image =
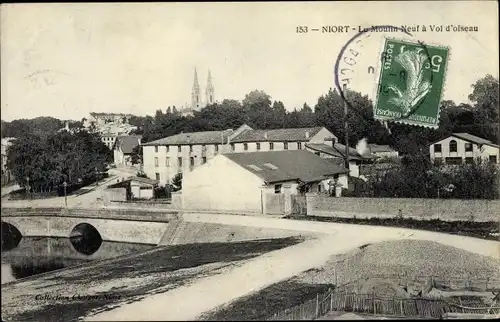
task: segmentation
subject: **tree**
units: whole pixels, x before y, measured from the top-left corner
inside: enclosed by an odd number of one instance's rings
[[[65,181],[71,185],[85,181],[94,180],[99,173],[105,172],[106,164],[112,160],[111,152],[101,140],[98,134],[90,133],[85,131],[71,132],[62,131],[47,135],[33,134],[25,135],[16,139],[8,150],[7,165],[17,179],[20,186],[25,186],[27,182],[26,178],[29,178],[30,186],[36,191],[50,191],[56,189]]]
[[[131,156],[131,163],[135,165],[137,164],[141,164],[142,162],[142,147],[141,145],[137,145],[132,151]]]

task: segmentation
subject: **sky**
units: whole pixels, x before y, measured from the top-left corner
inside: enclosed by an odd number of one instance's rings
[[[189,3],[63,4],[1,4],[1,120],[50,116],[62,119],[80,119],[92,112],[131,113],[137,115],[153,115],[157,109],[190,104],[194,72],[196,67],[201,88],[205,88],[209,68],[211,72],[216,100],[231,99],[242,100],[246,94],[255,89],[264,90],[274,100],[281,100],[287,109],[301,108],[305,101],[313,108],[319,97],[334,87],[334,65],[341,48],[355,35],[357,26],[386,25],[444,25],[478,26],[479,32],[413,32],[413,40],[449,47],[450,52],[443,98],[465,103],[473,82],[487,74],[498,77],[498,5],[496,1],[455,1],[371,2],[360,2]],[[404,37],[400,34],[372,33],[360,51],[350,88],[372,95],[377,73],[368,74],[366,67],[376,65],[385,36]],[[349,32],[321,33],[322,26],[351,26]],[[308,26],[309,33],[297,33],[297,26]]]

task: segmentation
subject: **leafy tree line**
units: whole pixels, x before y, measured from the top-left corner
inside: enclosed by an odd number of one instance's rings
[[[344,143],[344,103],[339,93],[332,88],[326,94],[319,97],[316,105],[312,108],[305,103],[299,110],[287,111],[282,101],[272,101],[269,95],[259,90],[252,91],[241,101],[227,99],[194,112],[192,116],[182,116],[176,107],[168,107],[165,111],[157,110],[155,116],[133,117],[131,123],[139,127],[135,134],[142,134],[144,143],[183,132],[208,131],[236,128],[243,124],[259,129],[267,129],[324,126],[337,136]],[[453,132],[467,132],[493,141],[498,143],[498,79],[488,75],[473,84],[469,98],[472,104],[465,103],[457,104],[452,101],[442,101],[440,117],[440,125],[437,130],[391,123],[386,126],[373,119],[373,103],[367,96],[350,90],[346,94],[353,107],[349,109],[347,117],[349,140],[349,145],[353,146],[362,138],[367,138],[369,143],[388,144],[403,154],[426,153],[428,143],[439,139]]]
[[[51,117],[39,117],[31,119],[21,119],[10,121],[12,122],[1,121],[1,138],[11,137],[15,137],[15,138],[32,134],[39,135],[45,135],[56,132],[65,127],[66,121]],[[81,128],[84,124],[80,121],[69,120],[69,128],[74,129]]]
[[[22,187],[26,187],[28,177],[30,187],[32,191],[42,192],[55,190],[65,181],[70,185],[74,185],[95,180],[98,172],[105,172],[106,164],[112,160],[111,152],[101,140],[98,134],[90,133],[86,131],[79,131],[73,132],[62,131],[46,134],[32,133],[22,134],[15,139],[7,151],[7,167],[11,170],[17,181]]]

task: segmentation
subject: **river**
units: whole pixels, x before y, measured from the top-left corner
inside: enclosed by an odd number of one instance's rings
[[[147,250],[156,246],[154,245],[138,244],[115,242],[103,241],[99,239],[90,241],[77,237],[71,238],[27,237],[22,237],[18,243],[2,243],[1,270],[1,284],[3,284],[23,278],[56,270],[80,265],[94,261],[101,260]]]

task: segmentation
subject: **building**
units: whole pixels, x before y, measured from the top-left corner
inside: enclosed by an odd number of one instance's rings
[[[345,163],[346,147],[345,145],[338,143],[337,137],[332,134],[331,138],[326,138],[323,143],[308,143],[305,145],[307,150],[314,153],[319,156],[323,158],[333,158],[341,160]],[[360,170],[360,166],[364,164],[370,164],[374,162],[377,157],[372,154],[362,155],[357,152],[357,150],[349,147],[348,150],[348,159],[350,172],[349,175],[353,177],[361,177]]]
[[[146,178],[131,176],[125,180],[114,184],[110,185],[104,189],[104,199],[106,203],[115,202],[125,201],[137,199],[150,199],[154,197],[154,189],[158,183],[157,181]]]
[[[204,92],[204,96],[203,98],[200,85],[198,81],[197,71],[195,67],[194,77],[191,95],[191,104],[189,105],[187,104],[181,108],[179,112],[184,116],[192,115],[194,111],[199,111],[204,107],[216,103],[215,96],[215,89],[213,84],[210,69],[208,72],[207,83]]]
[[[471,163],[478,158],[497,164],[500,158],[500,147],[492,142],[488,140],[466,133],[453,133],[442,139],[429,145],[429,151],[431,160],[436,164],[454,164]]]
[[[235,153],[220,154],[209,160],[203,165],[183,175],[182,204],[184,209],[201,210],[236,211],[270,214],[281,214],[286,213],[293,208],[293,200],[297,197],[303,197],[306,192],[328,193],[336,184],[343,187],[347,187],[347,176],[348,170],[327,159],[318,156],[305,150],[284,150],[278,151]]]
[[[131,157],[132,157],[132,153],[135,148],[141,144],[141,136],[137,136],[131,135],[133,136],[118,136],[116,139],[113,150],[114,158],[114,162],[117,167],[123,167],[132,166]]]
[[[395,158],[399,157],[399,153],[388,145],[369,144],[368,146],[371,154],[377,157],[378,157],[385,158],[383,157],[391,158]]]
[[[223,131],[214,131],[187,133],[183,133],[143,144],[143,168],[146,175],[159,181],[161,185],[169,183],[173,176],[177,173],[191,171],[196,167],[205,163],[216,155],[222,153],[254,152],[261,151],[304,150],[306,143],[320,143],[335,136],[323,127],[267,130],[255,130],[246,125],[242,126],[235,130],[230,129]]]
[[[100,134],[102,142],[110,149],[113,149],[115,143],[118,136],[125,136],[130,134],[134,130],[138,128],[128,123],[133,115],[120,113],[90,113],[90,118],[84,120],[84,127],[88,130],[94,131]]]
[[[116,113],[103,113],[91,112],[89,119],[85,119],[84,126],[87,127],[93,124],[97,127],[107,124],[111,123],[118,124],[128,124],[130,119],[133,115],[132,114]]]
[[[8,147],[12,145],[12,143],[15,138],[2,138],[1,141],[1,181],[2,185],[5,185],[11,182],[13,179],[11,172],[7,167],[7,163],[8,157],[7,153]]]

